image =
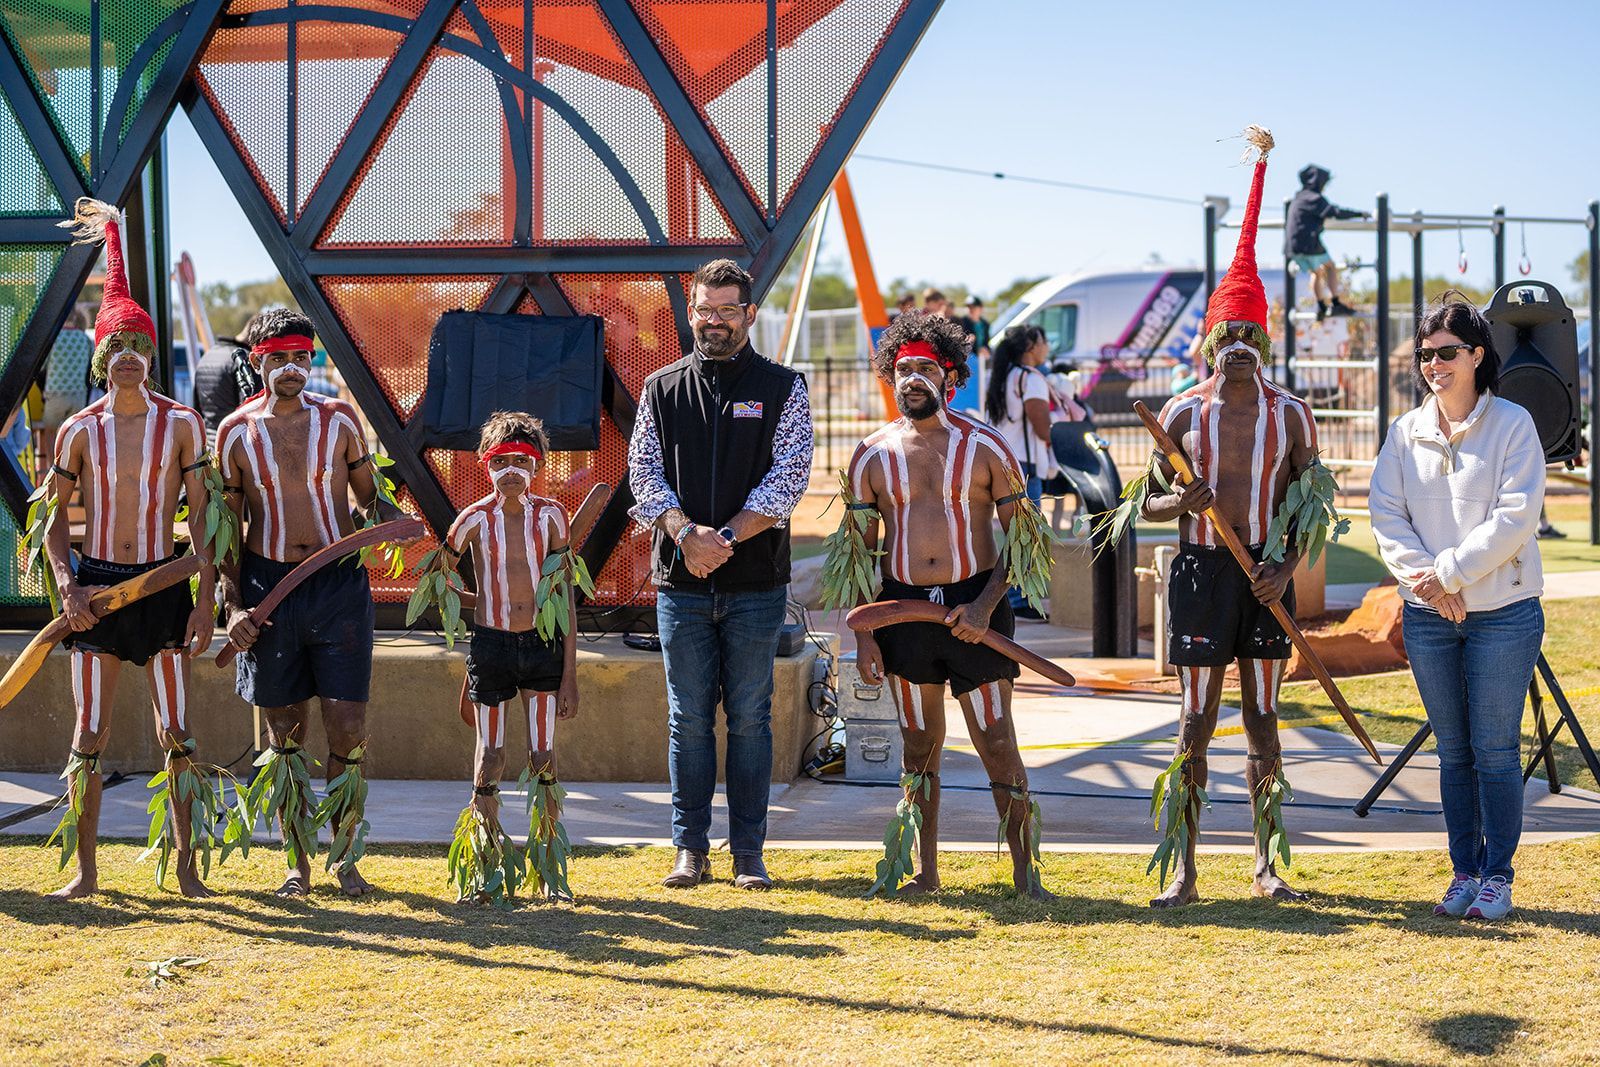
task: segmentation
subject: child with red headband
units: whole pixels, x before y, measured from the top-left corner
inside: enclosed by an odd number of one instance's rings
[[[505,767],[506,725],[518,695],[527,703],[530,788],[547,788],[554,784],[553,753],[555,719],[572,719],[578,712],[575,608],[569,605],[564,636],[545,639],[536,630],[536,589],[547,558],[567,548],[568,517],[558,502],[533,493],[535,477],[550,446],[539,419],[522,412],[496,412],[483,424],[478,454],[494,487],[488,496],[468,506],[451,526],[444,544],[452,567],[470,548],[476,581],[475,623],[467,660],[468,693],[475,715],[477,738],[473,802],[489,826],[498,828],[499,786]],[[544,880],[550,896],[565,896],[564,878]]]

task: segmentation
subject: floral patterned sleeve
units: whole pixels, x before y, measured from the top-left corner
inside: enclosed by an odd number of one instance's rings
[[[778,519],[781,527],[799,503],[808,485],[814,449],[813,428],[808,395],[803,377],[797,376],[779,418],[773,444],[773,464],[766,475],[747,497],[744,509]]]
[[[641,527],[649,528],[667,511],[680,506],[679,498],[666,481],[661,444],[651,406],[642,401],[638,407],[628,453],[630,483],[636,502],[628,513]]]

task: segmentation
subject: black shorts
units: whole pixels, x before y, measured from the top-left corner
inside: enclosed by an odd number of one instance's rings
[[[183,647],[189,617],[194,605],[188,580],[184,580],[104,616],[89,630],[72,634],[63,640],[63,645],[85,652],[109,654],[123,661],[143,666],[160,651]],[[116,563],[85,557],[79,559],[75,580],[81,586],[111,586],[138,576],[176,559],[177,555],[149,563]]]
[[[284,707],[316,697],[357,702],[369,700],[375,615],[367,569],[353,558],[324,566],[299,585],[276,607],[252,648],[240,654],[237,661],[236,691],[247,701],[259,707]],[[276,561],[245,551],[240,577],[244,607],[254,608],[297,564]]]
[[[886,672],[916,684],[948,684],[956,698],[994,681],[1018,678],[1021,669],[1014,661],[982,644],[965,642],[955,637],[950,628],[938,623],[908,622],[882,628],[874,633],[882,653]],[[986,571],[965,580],[941,586],[914,586],[884,576],[882,599],[932,600],[950,608],[975,601],[988,583],[991,571]],[[990,629],[1010,638],[1016,629],[1013,610],[1003,595],[990,617]]]
[[[1237,659],[1289,659],[1293,644],[1268,607],[1260,603],[1252,592],[1250,579],[1225,547],[1210,547],[1183,543],[1172,565],[1168,583],[1168,661],[1174,665],[1205,667],[1227,666]],[[1292,579],[1282,599],[1292,618],[1295,602]],[[1262,545],[1248,549],[1252,559],[1260,562]]]
[[[535,631],[511,632],[478,626],[473,629],[467,660],[468,697],[475,703],[492,706],[513,698],[521,691],[554,692],[559,688],[564,675],[564,647],[560,640],[545,641]]]

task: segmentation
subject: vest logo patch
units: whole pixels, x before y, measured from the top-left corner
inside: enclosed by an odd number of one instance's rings
[[[735,402],[733,406],[733,418],[752,418],[761,419],[763,412],[763,402],[755,401],[753,402]]]

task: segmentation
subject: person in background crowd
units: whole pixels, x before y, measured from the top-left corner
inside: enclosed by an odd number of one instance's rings
[[[984,317],[984,303],[977,295],[970,295],[966,302],[966,328],[973,338],[972,351],[974,357],[986,357],[990,355],[990,324]]]
[[[1376,460],[1369,493],[1372,527],[1383,561],[1401,585],[1405,645],[1415,680],[1435,736],[1452,879],[1434,913],[1439,916],[1502,919],[1511,911],[1512,860],[1520,838],[1524,794],[1519,752],[1524,705],[1544,632],[1542,565],[1536,534],[1545,488],[1545,455],[1529,411],[1492,393],[1501,365],[1487,322],[1474,306],[1452,291],[1417,323],[1415,368],[1428,394],[1421,404],[1395,421]]]
[[[915,294],[905,293],[898,297],[896,304],[896,310],[889,315],[890,323],[900,316],[917,310]]]
[[[814,434],[804,377],[757,354],[748,340],[757,312],[751,276],[730,259],[703,264],[690,284],[693,349],[687,356],[645,379],[629,449],[629,472],[636,503],[629,514],[652,531],[658,619],[668,690],[675,867],[662,884],[689,889],[711,879],[709,830],[717,772],[716,712],[720,702],[727,720],[726,780],[730,846],[737,889],[765,890],[773,885],[763,861],[772,765],[771,705],[774,661],[786,610],[791,556],[787,520],[808,487]]]
[[[997,429],[1021,467],[1029,497],[1037,507],[1042,499],[1042,482],[1059,471],[1049,441],[1051,391],[1044,374],[1038,369],[1049,356],[1049,343],[1045,333],[1039,326],[1025,325],[1008,328],[995,345],[983,408],[989,423]],[[1043,617],[1029,604],[1016,587],[1008,594],[1015,616],[1036,621]]]

